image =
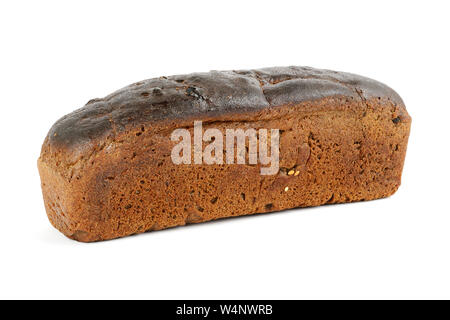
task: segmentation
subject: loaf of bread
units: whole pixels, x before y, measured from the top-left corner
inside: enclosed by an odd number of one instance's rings
[[[411,120],[400,97],[389,87],[373,80],[352,74],[304,67],[278,67],[253,70],[221,71],[164,77],[137,82],[100,99],[92,99],[83,107],[59,119],[50,130],[43,144],[38,164],[46,212],[52,225],[69,238],[85,242],[111,239],[144,232],[229,217],[276,211],[293,208],[376,199],[392,195],[400,185]],[[240,130],[257,135],[248,135],[244,141],[245,149],[228,149],[228,130]],[[208,145],[220,140],[223,133],[223,146],[210,152],[216,161],[206,161]],[[179,149],[183,133],[193,136],[192,148]],[[263,142],[268,144],[267,155],[279,155],[264,163],[261,156]],[[255,137],[259,144],[256,150],[252,142]],[[276,137],[279,144],[271,145]],[[217,134],[207,136],[206,132]]]

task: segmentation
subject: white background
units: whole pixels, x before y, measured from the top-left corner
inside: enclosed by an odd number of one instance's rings
[[[246,298],[250,299],[295,298],[450,298],[450,237],[448,152],[450,28],[448,1],[372,1],[238,1],[129,1],[2,1],[0,5],[1,171],[0,270],[0,298],[176,298],[183,299]],[[104,96],[130,83],[147,78],[200,71],[254,68],[287,65],[303,65],[357,73],[385,82],[402,96],[413,119],[402,184],[398,192],[388,199],[361,203],[292,210],[280,213],[233,219],[179,228],[100,243],[84,244],[67,239],[49,224],[45,213],[36,163],[46,132],[58,118],[85,104],[89,99]]]

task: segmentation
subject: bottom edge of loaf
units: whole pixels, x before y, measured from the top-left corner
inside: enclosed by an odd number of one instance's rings
[[[238,219],[239,218],[254,216],[262,214],[275,214],[300,209],[307,209],[322,206],[342,204],[348,204],[357,202],[372,201],[387,198],[393,195],[398,189],[400,185],[397,185],[396,187],[385,194],[377,197],[365,199],[358,199],[341,202],[333,202],[334,194],[331,195],[330,199],[320,204],[315,205],[301,206],[276,210],[260,212],[254,212],[245,214],[238,216],[228,216],[212,218],[208,220],[202,220],[186,222],[186,224],[176,225],[163,228],[160,228],[156,225],[152,226],[149,230],[139,231],[131,234],[119,235],[104,237],[104,235],[82,230],[75,230],[74,232],[67,233],[68,230],[62,230],[53,222],[55,217],[49,218],[50,221],[53,226],[64,234],[67,238],[84,243],[89,243],[112,240],[118,239],[127,236],[135,236],[141,234],[157,231],[168,230],[180,227],[201,224],[211,222],[231,220],[234,218]]]

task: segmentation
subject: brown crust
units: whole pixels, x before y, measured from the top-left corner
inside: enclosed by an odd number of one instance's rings
[[[200,73],[146,80],[126,87],[102,99],[94,99],[84,107],[60,119],[51,129],[44,143],[38,163],[47,213],[52,224],[67,236],[80,241],[105,240],[137,233],[226,217],[315,205],[374,199],[391,195],[399,187],[411,120],[400,97],[390,88],[378,82],[351,74],[301,67],[286,67],[255,70]],[[174,165],[170,160],[170,152],[173,145],[169,135],[175,128],[184,127],[192,130],[193,119],[204,121],[204,128],[276,128],[281,130],[280,172],[273,176],[260,176],[259,165]],[[296,177],[286,174],[291,169],[300,172]]]

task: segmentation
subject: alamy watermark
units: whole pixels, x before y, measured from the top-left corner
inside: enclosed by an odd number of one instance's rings
[[[280,135],[278,129],[261,129],[257,130],[252,128],[246,130],[240,129],[225,129],[225,138],[221,130],[214,128],[209,128],[203,132],[202,121],[194,121],[194,132],[193,143],[190,131],[186,129],[177,129],[172,132],[170,140],[179,142],[172,148],[171,157],[174,164],[192,164],[192,157],[194,164],[246,164],[247,153],[248,151],[248,164],[255,165],[259,162],[261,165],[260,171],[261,175],[273,175],[277,173],[279,168],[279,141]],[[209,143],[203,148],[204,142]],[[248,149],[246,142],[248,139]],[[269,146],[269,138],[270,140],[270,149]]]

